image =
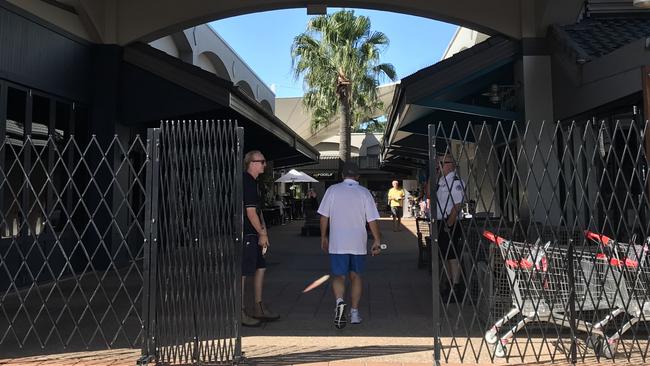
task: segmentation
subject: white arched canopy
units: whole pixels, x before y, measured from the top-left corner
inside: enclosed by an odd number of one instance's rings
[[[224,63],[219,56],[212,52],[204,52],[198,56],[197,62],[197,66],[214,73],[221,78],[229,81],[233,81],[232,80]]]
[[[271,113],[274,113],[273,109],[269,101],[267,100],[262,100],[260,103],[264,109]]]
[[[255,94],[251,86],[245,80],[241,80],[236,83],[236,84],[243,92],[252,98],[255,99]]]

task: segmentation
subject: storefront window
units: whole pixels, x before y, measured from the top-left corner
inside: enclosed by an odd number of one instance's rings
[[[0,180],[0,207],[2,214],[0,221],[0,236],[5,238],[26,235],[39,236],[50,228],[49,223],[54,231],[60,231],[66,221],[63,208],[71,207],[73,198],[67,175],[66,166],[71,166],[74,158],[74,149],[67,145],[75,125],[75,119],[87,120],[87,110],[45,94],[10,84],[7,89],[6,99],[0,102],[6,103],[6,117],[5,140],[0,151],[0,157],[3,161],[3,171],[6,176],[6,181]]]
[[[52,178],[53,192],[50,203],[52,208],[49,211],[49,220],[55,232],[61,232],[65,226],[66,218],[65,211],[69,212],[72,205],[72,185],[66,186],[66,166],[71,167],[74,151],[73,147],[67,144],[70,139],[71,133],[73,129],[72,110],[72,105],[68,103],[57,101],[55,105],[55,114],[54,129],[51,133],[54,144],[52,152]]]
[[[30,185],[28,189],[29,203],[27,210],[29,235],[39,235],[43,232],[47,208],[48,184],[48,169],[49,164],[48,153],[48,127],[50,118],[50,110],[51,106],[50,99],[46,97],[38,95],[32,95],[32,110],[31,137],[26,146],[26,153],[30,154],[30,158],[27,163]]]
[[[4,172],[7,180],[0,185],[0,193],[3,199],[2,203],[2,219],[0,223],[0,234],[4,237],[19,236],[21,225],[21,214],[22,193],[24,177],[21,167],[21,153],[24,135],[24,128],[26,116],[27,91],[11,87],[7,90],[6,111],[5,143],[3,145]]]

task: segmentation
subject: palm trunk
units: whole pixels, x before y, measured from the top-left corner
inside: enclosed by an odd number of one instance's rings
[[[341,114],[341,123],[339,133],[340,137],[339,148],[339,157],[340,165],[351,160],[351,130],[352,118],[350,109],[349,92],[349,86],[347,86],[339,93]]]

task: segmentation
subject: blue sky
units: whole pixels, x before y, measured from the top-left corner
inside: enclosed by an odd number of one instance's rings
[[[295,81],[291,72],[291,63],[290,48],[294,37],[305,30],[308,18],[305,8],[258,13],[235,17],[209,23],[231,46],[268,86],[274,85],[277,97],[301,96],[303,92],[301,81]],[[369,16],[373,30],[384,32],[390,40],[390,45],[383,54],[382,61],[391,63],[395,66],[399,79],[439,61],[456,29],[455,25],[407,15],[377,11],[356,9],[355,14]],[[328,9],[329,13],[338,9]]]

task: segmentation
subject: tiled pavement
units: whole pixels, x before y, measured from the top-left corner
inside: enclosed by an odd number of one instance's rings
[[[244,328],[243,347],[249,360],[261,364],[286,364],[311,361],[330,362],[346,361],[389,362],[416,362],[432,364],[432,335],[430,281],[426,272],[416,268],[417,249],[415,236],[408,228],[401,232],[392,232],[386,220],[381,222],[383,241],[389,247],[379,257],[368,257],[360,312],[365,321],[359,325],[349,325],[342,330],[335,329],[332,322],[334,301],[329,282],[307,293],[301,291],[313,281],[328,273],[328,256],[321,251],[319,237],[298,237],[299,225],[293,224],[274,228],[270,234],[271,246],[268,255],[268,279],[264,297],[273,309],[283,315],[280,321],[265,324],[262,328]],[[406,226],[412,226],[413,221],[409,221]]]
[[[360,325],[349,325],[343,330],[334,329],[332,322],[334,299],[328,282],[307,293],[301,292],[310,282],[328,273],[328,258],[320,249],[319,237],[299,237],[300,221],[270,229],[271,247],[268,254],[268,273],[265,297],[271,308],[281,314],[281,319],[258,328],[244,328],[242,341],[247,365],[319,365],[356,366],[433,365],[432,348],[431,283],[427,272],[416,268],[416,242],[414,233],[414,221],[405,218],[405,231],[392,233],[389,221],[383,220],[381,224],[383,240],[389,247],[380,256],[369,258],[364,279],[364,292],[360,311],[365,321]],[[71,353],[0,360],[0,365],[134,365],[140,354],[140,350],[118,349],[117,350]],[[518,364],[512,359],[510,365]],[[459,362],[451,358],[449,362]]]
[[[425,272],[416,270],[416,257],[415,236],[408,229],[398,233],[387,232],[388,226],[382,223],[383,242],[390,246],[381,256],[369,259],[361,309],[365,323],[337,331],[332,324],[333,300],[328,282],[306,294],[301,293],[305,286],[328,272],[328,257],[320,251],[319,237],[303,237],[299,235],[301,222],[297,221],[286,225],[273,227],[270,231],[271,248],[268,254],[268,273],[265,296],[271,307],[282,315],[282,319],[259,328],[243,328],[243,348],[248,364],[275,365],[304,364],[304,363],[342,365],[378,364],[383,365],[431,365],[430,310],[430,283]],[[118,349],[106,351],[94,351],[44,355],[10,359],[0,359],[0,365],[134,365],[140,354],[139,350]]]

